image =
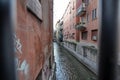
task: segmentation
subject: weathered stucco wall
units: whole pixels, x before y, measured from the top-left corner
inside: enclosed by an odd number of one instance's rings
[[[50,68],[48,67],[50,66],[52,62],[50,62],[52,58],[50,58],[52,55],[52,28],[53,22],[52,24],[53,14],[52,16],[53,9],[52,5],[53,1],[51,0],[40,0],[42,1],[38,4],[41,4],[42,19],[40,16],[40,18],[30,10],[28,9],[26,0],[17,0],[17,25],[15,29],[16,33],[13,35],[15,35],[16,55],[17,70],[19,77],[20,80],[35,80],[37,77],[40,71],[42,71],[43,75],[44,76],[49,77],[50,72]],[[45,75],[43,74],[46,73]],[[47,80],[46,78],[45,80]]]

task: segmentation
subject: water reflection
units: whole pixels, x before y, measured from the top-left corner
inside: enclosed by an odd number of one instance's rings
[[[96,76],[95,74],[94,74],[90,71],[84,66],[75,58],[71,55],[69,55],[71,54],[67,51],[62,47],[61,47],[56,43],[54,43],[54,53],[56,65],[56,80],[95,80]]]

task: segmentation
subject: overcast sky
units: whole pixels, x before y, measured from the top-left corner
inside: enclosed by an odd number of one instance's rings
[[[54,0],[54,28],[55,30],[55,25],[58,20],[61,19],[68,4],[70,0]]]

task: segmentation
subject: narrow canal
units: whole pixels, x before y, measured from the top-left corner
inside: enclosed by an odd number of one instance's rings
[[[54,53],[56,65],[56,80],[97,80],[95,79],[96,77],[97,76],[90,71],[84,66],[74,57],[65,49],[57,44],[58,43],[54,43]]]

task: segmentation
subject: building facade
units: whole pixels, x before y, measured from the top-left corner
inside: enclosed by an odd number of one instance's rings
[[[62,18],[63,20],[63,24],[64,22],[63,26],[64,40],[65,41],[70,41],[68,40],[74,41],[78,41],[78,36],[76,28],[75,30],[76,18],[76,0],[70,0],[70,1],[66,9]]]
[[[55,28],[56,26],[56,38],[58,42],[63,42],[63,21],[61,20],[59,20],[56,24]]]
[[[98,38],[97,40],[98,36],[97,37],[98,30],[98,0],[77,0],[80,6],[76,5],[78,6],[77,11],[77,15],[79,19],[78,18],[78,22],[79,26],[81,26],[79,30],[80,30],[80,41],[89,42],[94,44],[98,44],[97,43]],[[86,35],[88,36],[85,36]]]
[[[97,61],[98,57],[98,30],[99,26],[98,17],[98,0],[70,0],[70,1],[64,15],[63,16],[64,21],[63,19],[64,25],[63,23],[64,40],[69,39],[66,41],[64,41],[64,46],[68,49],[72,50],[72,52],[76,55],[78,59],[91,69],[93,72],[97,73],[98,59]],[[71,7],[70,5],[74,3],[72,2],[76,2],[74,4],[75,7],[69,8]],[[66,12],[70,12],[72,13],[70,14],[66,14],[68,13]],[[75,41],[70,41],[72,40],[70,39],[75,39]],[[72,15],[71,14],[74,14],[74,16]],[[74,10],[71,9],[73,8]],[[71,28],[72,25],[72,30]],[[71,38],[70,36],[71,34]],[[72,37],[73,35],[73,38]]]
[[[64,45],[69,46],[67,47],[74,49],[72,50],[76,51],[76,47],[78,42],[79,42],[79,29],[78,31],[75,27],[77,21],[76,10],[77,10],[76,7],[76,1],[78,0],[70,0],[70,2],[69,2],[67,7],[64,13],[62,18],[63,20],[63,35]]]
[[[52,38],[53,34],[52,35],[53,29],[53,0],[17,0],[17,23],[15,29],[14,37],[15,41],[16,61],[17,71],[19,80],[48,80],[51,74],[52,70],[52,66],[54,62],[53,57],[53,52],[52,48],[53,48],[52,42]]]
[[[77,16],[79,17],[78,22],[78,24],[76,26],[77,28],[80,32],[80,41],[78,45],[78,47],[80,50],[79,49],[78,54],[80,54],[83,61],[84,60],[87,65],[91,66],[92,69],[97,72],[98,60],[97,61],[98,57],[98,0],[78,0],[80,4],[77,9]]]

